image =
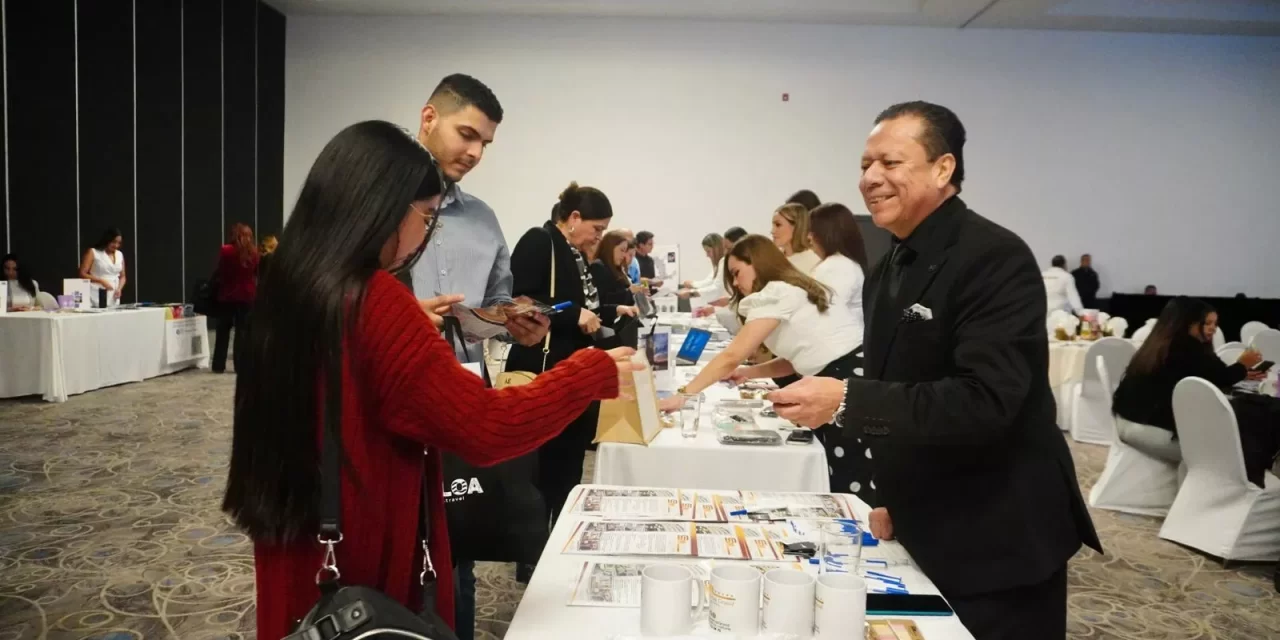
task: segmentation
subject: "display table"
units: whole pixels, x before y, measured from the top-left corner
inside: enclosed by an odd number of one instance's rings
[[[135,382],[193,367],[207,368],[209,353],[207,332],[201,331],[191,337],[199,342],[190,349],[203,355],[172,363],[167,345],[166,311],[163,307],[88,313],[32,311],[0,314],[0,397],[40,395],[48,402],[62,402],[72,395],[123,383]]]
[[[573,514],[567,510],[557,522],[505,636],[509,640],[615,639],[640,638],[640,610],[636,608],[592,607],[567,606],[568,601],[585,561],[601,557],[565,554],[561,552],[582,520],[593,517]],[[927,640],[968,640],[974,638],[955,616],[949,617],[912,617]],[[892,573],[901,577],[912,594],[937,594],[937,588],[913,565],[895,566]],[[728,637],[710,633],[704,612],[695,623],[693,637]],[[865,521],[870,507],[850,494],[848,500],[858,518]],[[649,562],[679,562],[679,560],[636,556],[610,556],[610,559]],[[581,490],[597,485],[579,486],[571,493],[567,504],[573,504]],[[777,636],[760,636],[771,639]]]

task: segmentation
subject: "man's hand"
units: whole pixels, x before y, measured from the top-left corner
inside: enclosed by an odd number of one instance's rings
[[[872,510],[869,515],[869,524],[872,535],[879,540],[893,540],[893,526],[892,521],[886,508],[879,507]]]
[[[418,304],[437,329],[442,329],[444,323],[443,316],[448,315],[450,309],[453,304],[460,303],[465,300],[465,296],[460,294],[452,294],[448,295],[441,295],[426,299],[419,299]]]
[[[774,409],[779,417],[809,428],[817,428],[827,423],[838,408],[844,396],[845,386],[843,381],[834,378],[818,377],[806,377],[790,385],[769,394],[767,399],[774,403]]]
[[[505,326],[517,343],[527,347],[535,346],[543,341],[549,329],[549,319],[544,315],[536,313],[529,315],[518,315],[508,316]]]

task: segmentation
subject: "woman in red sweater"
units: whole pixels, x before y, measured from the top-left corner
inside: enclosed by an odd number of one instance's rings
[[[214,372],[221,373],[225,370],[230,334],[234,326],[236,348],[233,359],[238,363],[249,313],[256,295],[258,266],[260,257],[251,227],[243,223],[236,223],[231,230],[228,243],[221,247],[216,273],[218,310],[215,344],[211,367]]]
[[[427,480],[430,527],[429,555],[439,578],[435,611],[451,625],[454,611],[450,553],[442,490],[440,450],[452,451],[474,465],[490,465],[531,452],[558,433],[591,402],[618,396],[620,379],[632,376],[631,350],[582,350],[525,386],[494,390],[461,366],[410,290],[392,274],[407,271],[425,248],[444,182],[428,152],[395,125],[374,121],[349,126],[326,145],[308,175],[257,297],[238,368],[232,457],[223,509],[255,540],[258,637],[264,640],[283,638],[319,598],[316,579],[325,550],[316,538],[323,403],[337,393],[341,403],[342,480],[341,542],[334,547],[342,584],[372,586],[414,610],[421,608],[422,539],[419,533],[424,472]],[[326,389],[324,371],[340,366],[342,389]]]

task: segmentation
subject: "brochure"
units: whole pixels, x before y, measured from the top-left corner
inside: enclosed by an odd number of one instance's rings
[[[672,520],[687,520],[692,512],[691,504],[687,510],[681,499],[682,491],[675,489],[612,489],[590,488],[581,492],[571,511],[574,514],[629,518],[650,518]]]
[[[694,557],[692,524],[685,523],[606,521],[584,521],[579,523],[562,552],[574,554],[605,555],[650,555]]]

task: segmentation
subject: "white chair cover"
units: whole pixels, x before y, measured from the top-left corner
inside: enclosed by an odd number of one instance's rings
[[[1266,488],[1259,488],[1247,480],[1235,414],[1222,393],[1205,379],[1190,377],[1179,382],[1174,391],[1173,408],[1183,455],[1189,470],[1160,531],[1160,537],[1227,560],[1273,561],[1280,557],[1280,481],[1266,471]]]
[[[1212,340],[1213,348],[1216,350],[1221,348],[1226,344],[1226,340],[1223,331],[1218,330],[1213,333]]]
[[[41,291],[36,294],[35,300],[38,306],[47,311],[57,310],[59,308],[56,298],[48,292]]]
[[[1253,336],[1252,340],[1248,343],[1253,348],[1259,351],[1265,359],[1274,362],[1280,362],[1280,330],[1270,329],[1264,329]]]
[[[1130,339],[1140,342],[1144,341],[1149,335],[1154,327],[1157,319],[1155,317],[1147,320],[1145,324],[1137,329]]]
[[[1129,323],[1125,318],[1119,317],[1113,317],[1108,320],[1106,325],[1108,329],[1114,337],[1123,338],[1128,330]]]
[[[1138,427],[1161,432],[1158,436],[1173,438],[1166,430],[1146,425],[1138,425],[1113,416],[1112,423],[1113,439],[1105,468],[1089,494],[1089,504],[1096,508],[1157,517],[1164,516],[1175,499],[1178,488],[1178,464],[1153,456],[1126,443],[1122,437],[1123,433]],[[1106,367],[1101,367],[1098,372],[1105,387],[1112,387]]]
[[[1064,310],[1058,309],[1054,309],[1047,314],[1046,321],[1046,329],[1051,336],[1059,326],[1062,326],[1070,332],[1074,332],[1079,323],[1079,319]]]
[[[1248,321],[1242,327],[1240,333],[1240,342],[1246,345],[1250,344],[1256,334],[1271,327],[1264,323],[1256,321]]]
[[[1240,356],[1245,351],[1246,346],[1239,342],[1229,342],[1216,349],[1216,353],[1221,360],[1226,364],[1230,365],[1236,363]]]
[[[1112,419],[1112,395],[1115,389],[1103,381],[1102,371],[1105,367],[1108,374],[1107,380],[1120,378],[1137,349],[1131,342],[1120,338],[1111,337],[1098,340],[1087,349],[1084,373],[1081,383],[1075,387],[1071,410],[1071,421],[1070,432],[1073,439],[1079,442],[1107,445],[1114,440],[1114,423]]]

